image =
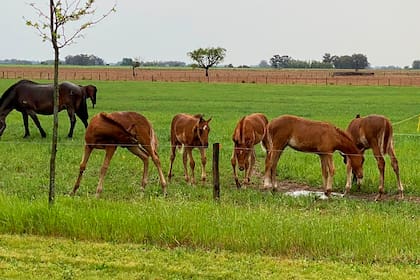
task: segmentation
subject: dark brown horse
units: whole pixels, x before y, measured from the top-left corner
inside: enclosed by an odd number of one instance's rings
[[[384,155],[388,154],[390,158],[392,167],[396,175],[399,193],[401,200],[403,197],[403,187],[400,178],[398,162],[394,151],[393,134],[393,130],[390,120],[381,115],[369,115],[365,117],[361,117],[358,114],[350,123],[347,130],[358,148],[364,153],[365,150],[372,149],[374,155],[376,160],[380,175],[379,188],[379,193],[376,197],[376,200],[380,199],[384,191],[384,180],[385,164]],[[351,187],[351,177],[352,173],[351,166],[347,166],[348,171],[345,195],[349,192]],[[358,184],[358,188],[360,189],[360,184]]]
[[[16,110],[22,113],[25,130],[24,138],[30,136],[28,121],[28,116],[30,116],[39,130],[42,137],[46,137],[46,133],[41,126],[37,114],[48,115],[53,115],[53,95],[54,89],[52,84],[41,84],[27,80],[21,80],[16,83],[7,89],[0,99],[0,137],[6,128],[6,117],[12,110]],[[72,137],[76,120],[75,114],[81,119],[86,129],[88,122],[88,112],[86,102],[86,90],[75,84],[68,82],[64,82],[59,85],[59,102],[58,111],[66,109],[70,120],[70,127],[68,137]]]
[[[191,175],[191,183],[195,185],[195,178],[194,174],[195,162],[192,156],[192,152],[193,148],[198,148],[201,155],[201,163],[202,169],[201,178],[203,182],[206,180],[206,173],[205,169],[206,161],[206,156],[205,152],[208,145],[208,137],[210,130],[209,123],[212,119],[205,120],[201,114],[194,115],[184,114],[179,114],[173,117],[171,125],[171,143],[170,166],[168,174],[168,179],[171,180],[173,163],[176,155],[176,148],[180,148],[183,147],[183,156],[184,176],[186,181],[189,182],[190,178],[188,174],[187,165],[188,156],[190,161]]]
[[[166,182],[163,174],[159,157],[157,153],[158,140],[151,124],[144,116],[134,112],[125,112],[103,113],[103,112],[93,117],[85,133],[85,144],[83,157],[80,166],[79,175],[71,194],[75,194],[80,185],[83,173],[93,149],[104,149],[106,153],[100,174],[99,181],[96,192],[98,198],[103,189],[103,181],[112,158],[118,146],[124,147],[142,160],[144,164],[143,176],[141,186],[143,191],[147,183],[148,173],[149,157],[151,157],[158,171],[163,194],[166,194]]]
[[[363,160],[363,156],[349,135],[344,131],[326,122],[314,121],[291,115],[284,115],[270,121],[267,127],[266,138],[268,151],[265,164],[264,188],[269,188],[276,187],[276,169],[278,161],[284,149],[288,146],[298,151],[314,153],[319,155],[321,161],[323,184],[325,193],[328,197],[332,190],[333,178],[335,171],[333,156],[334,151],[338,150],[345,154],[356,175],[360,181],[363,177],[363,172],[362,168]]]
[[[265,135],[265,128],[268,122],[266,116],[260,113],[256,113],[242,117],[235,128],[232,138],[234,144],[234,148],[231,160],[233,170],[233,174],[237,188],[241,187],[236,170],[236,164],[238,163],[239,170],[244,171],[244,183],[247,184],[250,182],[250,178],[256,159],[254,146],[262,141]],[[262,143],[265,149],[266,148],[264,143]]]

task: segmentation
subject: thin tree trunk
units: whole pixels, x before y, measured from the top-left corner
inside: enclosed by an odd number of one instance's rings
[[[52,145],[51,149],[50,168],[50,174],[49,195],[49,204],[54,204],[55,196],[55,181],[56,157],[57,151],[58,129],[58,102],[59,98],[58,77],[58,70],[59,52],[58,47],[55,51],[54,72],[54,90],[53,99],[54,103],[53,116],[54,114],[53,122],[53,126]]]
[[[52,142],[50,162],[49,202],[50,205],[53,205],[55,200],[55,182],[56,156],[57,150],[58,128],[58,102],[59,98],[58,77],[59,55],[59,49],[57,45],[57,40],[56,31],[54,28],[55,11],[54,10],[54,1],[50,0],[50,23],[52,43],[54,50],[54,85],[53,102],[54,106],[53,111],[54,118],[53,123],[53,129]]]

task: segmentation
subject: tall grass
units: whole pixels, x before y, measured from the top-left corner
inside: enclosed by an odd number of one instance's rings
[[[1,233],[11,233],[66,237],[71,239],[103,241],[122,243],[148,243],[165,247],[216,248],[238,252],[257,252],[273,255],[281,255],[290,257],[325,258],[348,261],[367,262],[385,262],[414,264],[419,262],[420,249],[418,245],[420,222],[418,218],[418,209],[410,215],[414,208],[408,204],[393,205],[402,209],[401,214],[395,212],[389,213],[378,211],[375,206],[358,203],[344,207],[339,205],[344,201],[333,201],[310,210],[290,207],[290,202],[275,203],[238,205],[231,203],[217,204],[207,200],[164,199],[160,197],[149,197],[130,203],[91,199],[60,198],[52,209],[43,201],[38,199],[32,202],[24,201],[12,196],[0,195],[0,210]],[[304,204],[315,206],[317,202],[308,200]]]

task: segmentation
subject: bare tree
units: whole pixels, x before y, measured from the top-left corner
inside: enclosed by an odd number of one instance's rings
[[[110,13],[115,11],[115,5],[104,14],[94,19],[91,18],[82,22],[74,31],[69,31],[65,28],[68,23],[80,21],[88,16],[94,16],[96,10],[94,6],[95,0],[86,0],[86,2],[79,0],[56,0],[49,0],[49,12],[46,12],[33,3],[28,4],[38,13],[39,18],[34,21],[26,19],[26,25],[30,26],[36,29],[43,41],[50,41],[54,51],[54,108],[53,112],[54,116],[53,127],[52,145],[50,163],[49,203],[53,205],[55,198],[55,165],[57,149],[58,129],[58,102],[59,98],[58,81],[59,53],[60,49],[74,42],[78,38],[83,37],[82,32],[86,29],[98,23],[108,16]]]

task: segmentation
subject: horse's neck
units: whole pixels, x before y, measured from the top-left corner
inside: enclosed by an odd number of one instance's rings
[[[342,131],[337,130],[338,135],[339,135],[337,143],[336,150],[338,150],[346,154],[358,154],[359,152],[354,142],[347,136],[346,136],[344,132]]]

